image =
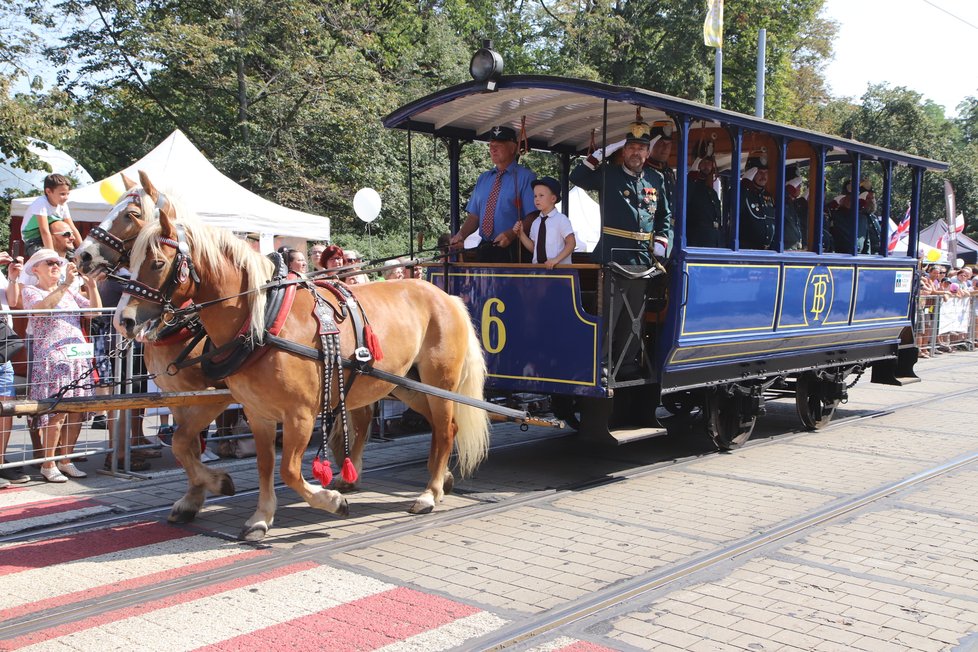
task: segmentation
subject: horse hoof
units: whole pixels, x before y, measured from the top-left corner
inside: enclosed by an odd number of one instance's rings
[[[335,513],[337,516],[346,517],[349,515],[349,506],[348,501],[344,498],[341,503],[337,509]]]
[[[268,528],[263,524],[256,524],[243,528],[239,535],[239,540],[254,542],[261,541],[266,536]]]
[[[454,475],[450,472],[446,472],[443,481],[443,490],[444,494],[448,494],[452,493],[454,486]]]
[[[408,513],[419,515],[423,514],[427,514],[433,511],[434,507],[432,504],[419,500],[414,503],[408,511]]]
[[[231,496],[235,496],[236,490],[233,481],[229,475],[225,474],[221,480],[220,491],[220,495]]]
[[[336,491],[340,493],[350,493],[355,492],[357,488],[355,484],[344,482],[346,481],[340,481],[336,482],[334,486]]]
[[[197,513],[196,511],[188,510],[173,509],[168,517],[168,522],[176,524],[184,524],[192,522],[195,518]]]

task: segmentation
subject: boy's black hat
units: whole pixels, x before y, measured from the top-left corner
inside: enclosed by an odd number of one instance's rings
[[[556,197],[556,201],[560,201],[561,195],[561,188],[559,182],[553,178],[548,176],[535,179],[530,186],[534,188],[539,185],[545,185]]]

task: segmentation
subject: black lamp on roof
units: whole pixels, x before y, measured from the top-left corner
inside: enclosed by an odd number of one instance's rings
[[[498,80],[503,72],[504,63],[500,54],[492,49],[492,40],[483,40],[483,47],[475,52],[470,62],[470,74],[475,81],[485,83],[487,90],[492,91],[496,90]]]

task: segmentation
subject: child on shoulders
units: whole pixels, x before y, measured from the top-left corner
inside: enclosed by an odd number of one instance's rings
[[[533,252],[533,263],[544,264],[547,269],[553,269],[555,265],[571,263],[571,257],[576,245],[576,239],[570,222],[567,216],[556,210],[556,204],[560,199],[560,183],[551,177],[541,177],[531,183],[533,190],[535,207],[540,211],[539,216],[534,219],[530,226],[528,236],[523,230],[522,222],[518,220],[512,230],[519,238],[524,247]]]

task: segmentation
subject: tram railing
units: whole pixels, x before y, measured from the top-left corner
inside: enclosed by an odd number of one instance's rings
[[[919,298],[915,328],[918,347],[923,355],[935,355],[941,352],[960,350],[974,351],[976,342],[976,322],[978,322],[978,296],[959,296],[925,295]]]

